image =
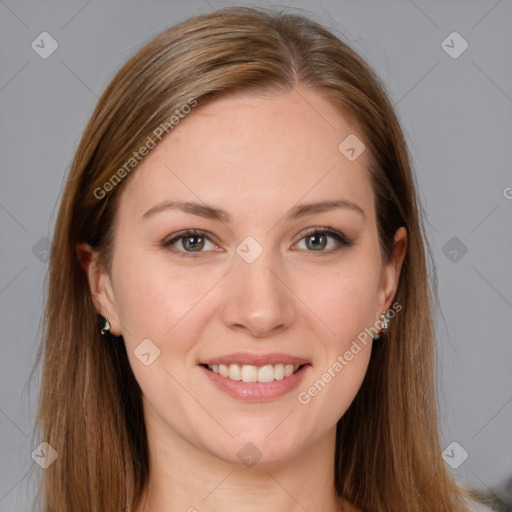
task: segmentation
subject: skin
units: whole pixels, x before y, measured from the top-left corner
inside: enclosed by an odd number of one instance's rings
[[[297,401],[298,392],[306,390],[350,347],[352,342],[366,327],[379,326],[380,315],[392,305],[407,244],[405,228],[397,230],[392,261],[384,265],[379,251],[374,198],[367,171],[367,151],[351,163],[337,148],[351,132],[364,138],[317,93],[299,87],[290,93],[264,97],[244,95],[224,97],[192,111],[140,164],[123,188],[116,221],[112,270],[110,276],[97,263],[96,254],[86,243],[77,246],[77,254],[88,276],[97,312],[108,317],[115,335],[123,334],[131,365],[142,390],[150,453],[150,480],[144,502],[136,512],[213,511],[252,511],[340,510],[334,490],[335,425],[352,402],[364,378],[369,361],[371,341],[306,405]],[[233,398],[214,387],[197,363],[236,351],[255,353],[282,352],[308,359],[312,363],[302,385],[278,399],[259,403],[247,403]],[[142,219],[145,212],[164,200],[197,201],[225,209],[234,219],[229,223],[169,209]],[[359,205],[365,216],[352,209],[335,209],[288,221],[284,215],[296,204],[344,198]],[[210,239],[192,239],[202,253],[183,246],[187,238],[174,242],[175,250],[198,257],[181,257],[160,244],[178,231],[195,228],[208,232]],[[304,229],[331,227],[355,241],[345,247],[329,235],[316,250],[311,236],[304,235]],[[263,254],[249,264],[236,253],[236,247],[249,235],[263,247]],[[147,337],[160,349],[160,355],[147,367],[133,354],[136,347]],[[262,456],[255,466],[246,467],[236,454],[249,441],[258,448]],[[344,510],[357,510],[346,503]]]

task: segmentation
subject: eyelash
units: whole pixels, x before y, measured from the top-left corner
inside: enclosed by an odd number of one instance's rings
[[[179,232],[172,237],[172,238],[164,240],[161,245],[165,248],[173,253],[185,258],[194,258],[199,257],[202,252],[206,252],[208,251],[189,252],[175,249],[172,245],[177,241],[192,236],[198,236],[210,240],[205,231],[194,229]],[[306,238],[306,237],[318,234],[328,234],[338,242],[339,246],[333,249],[325,251],[317,251],[320,253],[331,254],[339,250],[344,247],[350,247],[354,242],[338,231],[328,227],[323,228],[310,228],[305,231],[299,242]],[[316,251],[306,251],[309,252],[318,252]]]

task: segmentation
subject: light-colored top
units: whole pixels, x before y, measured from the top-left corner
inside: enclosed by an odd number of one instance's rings
[[[475,501],[469,501],[468,504],[467,512],[495,512],[493,509],[488,506]]]

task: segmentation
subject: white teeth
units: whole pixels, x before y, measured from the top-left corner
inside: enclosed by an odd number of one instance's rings
[[[295,370],[294,365],[290,364],[287,364],[284,369],[284,376],[287,377],[293,374]]]
[[[229,365],[229,370],[228,377],[233,380],[240,380],[242,379],[241,374],[242,367],[240,365],[232,364],[233,365]]]
[[[243,365],[241,368],[241,380],[244,382],[257,382],[258,380],[258,369],[256,366],[248,365]]]
[[[275,371],[273,366],[271,365],[264,365],[266,366],[262,366],[257,369],[257,381],[263,383],[271,382],[274,380],[275,376]]]
[[[274,365],[274,379],[276,380],[280,380],[284,378],[284,365],[282,364],[276,364],[278,365]]]
[[[286,364],[266,365],[261,366],[232,364],[228,365],[224,364],[218,365],[208,365],[208,368],[214,372],[228,378],[249,383],[257,382],[264,383],[268,383],[276,380],[280,380],[291,375],[298,370],[301,365]]]

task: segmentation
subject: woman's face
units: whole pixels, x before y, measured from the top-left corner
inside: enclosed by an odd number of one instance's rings
[[[379,326],[380,314],[392,305],[405,245],[390,264],[383,266],[379,250],[374,199],[367,170],[368,154],[356,145],[342,142],[351,134],[363,138],[325,99],[310,90],[298,89],[291,94],[265,97],[225,97],[191,111],[149,154],[133,173],[121,195],[117,214],[111,275],[102,274],[97,299],[98,309],[110,319],[113,333],[123,335],[133,372],[142,390],[148,430],[183,441],[205,453],[233,462],[252,460],[262,464],[287,460],[332,435],[336,424],[354,399],[368,367],[372,341],[364,329]],[[295,374],[282,377],[288,364],[304,364]],[[338,207],[324,208],[326,202],[340,202]]]

